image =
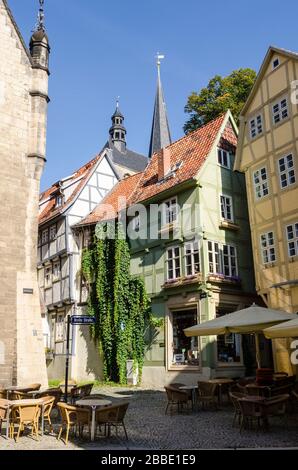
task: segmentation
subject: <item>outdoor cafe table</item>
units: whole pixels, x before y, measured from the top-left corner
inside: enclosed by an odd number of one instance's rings
[[[112,404],[112,402],[108,400],[100,399],[95,399],[89,398],[91,399],[83,399],[76,401],[76,405],[82,407],[87,407],[91,408],[92,412],[91,433],[91,441],[93,442],[95,439],[95,427],[96,409],[106,407]]]
[[[218,378],[216,379],[212,379],[208,380],[208,383],[215,384],[219,385],[218,386],[218,400],[220,406],[222,403],[222,386],[225,385],[230,385],[234,384],[234,380],[225,378]]]
[[[197,403],[197,401],[196,396],[197,398],[196,392],[198,389],[198,385],[186,385],[184,386],[180,386],[179,389],[182,390],[187,390],[185,391],[191,390],[192,404],[193,409]]]
[[[26,399],[25,400],[21,400],[9,401],[7,408],[7,413],[6,436],[7,440],[9,436],[9,421],[11,409],[13,406],[30,405],[40,405],[42,410],[41,417],[42,421],[41,426],[41,432],[43,437],[44,431],[44,401],[41,399],[34,400]]]

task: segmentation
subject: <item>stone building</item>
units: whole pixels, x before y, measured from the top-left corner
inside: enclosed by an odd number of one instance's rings
[[[45,162],[46,132],[48,98],[49,56],[50,49],[43,22],[43,10],[40,8],[38,25],[31,39],[28,50],[6,1],[0,0],[0,176],[1,180],[0,191],[1,202],[0,211],[1,226],[0,241],[0,270],[1,274],[0,295],[0,385],[20,385],[36,382],[46,385],[47,381],[39,292],[36,272],[38,213],[38,204],[40,181]]]

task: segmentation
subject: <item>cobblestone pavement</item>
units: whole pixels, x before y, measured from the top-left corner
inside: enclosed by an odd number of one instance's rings
[[[95,443],[89,443],[87,435],[82,441],[71,437],[69,445],[65,446],[62,440],[58,442],[55,436],[46,435],[37,442],[32,438],[23,435],[17,444],[13,441],[0,437],[0,450],[71,450],[96,449],[100,450],[133,449],[173,450],[246,448],[269,448],[298,447],[298,413],[289,415],[286,422],[279,418],[270,419],[270,428],[269,432],[259,431],[245,431],[240,435],[238,427],[232,428],[233,416],[233,411],[230,405],[226,404],[218,411],[205,411],[187,412],[165,416],[166,397],[164,393],[160,391],[140,390],[113,388],[100,389],[100,393],[110,397],[113,401],[126,400],[130,402],[126,418],[129,441],[126,442],[120,431],[119,438],[113,436],[108,439],[104,437],[98,437]],[[60,425],[58,420],[54,426],[56,431]]]

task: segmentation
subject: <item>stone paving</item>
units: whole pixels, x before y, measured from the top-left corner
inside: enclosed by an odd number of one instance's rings
[[[284,419],[276,418],[270,420],[270,428],[269,432],[259,431],[245,431],[240,435],[238,427],[232,428],[233,411],[230,405],[226,404],[218,411],[200,411],[165,416],[166,397],[162,391],[143,390],[137,389],[107,388],[95,391],[110,397],[113,401],[126,400],[130,402],[126,418],[126,422],[129,439],[127,443],[119,432],[119,438],[113,436],[108,439],[104,437],[98,437],[95,443],[89,443],[87,435],[82,441],[71,437],[69,445],[65,446],[62,440],[58,442],[55,436],[46,435],[37,442],[32,438],[25,436],[21,438],[17,444],[13,441],[0,437],[0,450],[82,450],[86,449],[101,450],[131,449],[160,450],[223,449],[246,448],[293,448],[298,447],[298,413],[289,415],[285,424]],[[56,431],[59,426],[59,421],[54,426]]]

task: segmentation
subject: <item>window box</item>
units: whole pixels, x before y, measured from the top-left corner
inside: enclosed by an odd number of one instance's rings
[[[236,284],[240,284],[241,282],[241,278],[237,276],[229,277],[231,276],[226,276],[222,274],[211,274],[210,276],[209,274],[208,281],[211,282],[223,283]]]
[[[221,229],[225,229],[237,231],[240,229],[240,226],[237,224],[224,220],[220,222],[219,228]]]

